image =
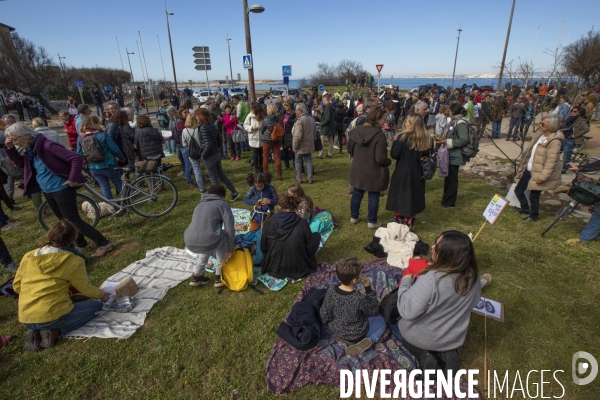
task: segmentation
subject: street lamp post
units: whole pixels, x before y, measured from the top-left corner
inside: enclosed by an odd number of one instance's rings
[[[167,12],[166,3],[165,1],[165,11],[167,24],[169,41],[172,64],[174,79],[174,83],[177,96],[179,95],[177,84],[176,75],[175,65],[174,60],[172,44],[170,31],[169,20],[169,15],[174,15],[174,13]]]
[[[129,55],[132,54],[136,54],[133,52],[128,52],[128,48],[126,47],[127,56],[130,68],[131,77],[131,81],[134,82],[135,82],[131,66],[130,58]]]
[[[261,13],[265,11],[264,7],[258,4],[255,4],[248,8],[248,4],[247,0],[242,0],[243,5],[244,17],[245,30],[246,44],[246,48],[247,54],[252,54],[252,50],[250,30],[249,19],[249,12],[257,13]],[[252,68],[248,69],[249,87],[249,101],[252,102],[256,100],[255,92],[254,73],[254,65]]]
[[[454,85],[455,73],[457,58],[458,51],[460,38],[460,34],[462,31],[462,30],[459,26],[458,32],[457,43],[455,57],[453,72],[452,79],[451,88],[454,89]]]
[[[226,42],[227,40],[229,56],[230,72],[230,81],[233,81],[232,68],[231,58],[230,49],[230,39],[227,34]],[[232,87],[234,86],[232,83]]]
[[[503,73],[505,66],[505,62],[508,44],[509,42],[510,33],[512,24],[512,20],[514,11],[515,4],[515,0],[513,0],[512,5],[507,32],[507,33],[504,50],[502,59],[499,73],[497,86],[497,90],[501,90],[501,85]]]

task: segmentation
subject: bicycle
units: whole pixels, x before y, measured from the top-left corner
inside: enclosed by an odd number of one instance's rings
[[[168,168],[160,166],[156,172],[144,173],[136,173],[132,167],[116,167],[115,169],[122,171],[123,186],[119,197],[109,200],[96,191],[88,182],[77,186],[77,206],[79,211],[88,210],[80,214],[83,220],[95,228],[101,217],[99,201],[106,203],[112,207],[113,212],[109,217],[110,222],[114,221],[114,217],[124,212],[128,222],[130,209],[140,216],[148,218],[156,218],[166,215],[175,207],[178,199],[178,191],[170,178],[160,173]],[[42,227],[47,230],[58,220],[45,200],[38,209],[38,220]],[[82,193],[79,189],[86,189],[90,194]],[[131,172],[135,178],[132,183]],[[90,206],[83,206],[86,202]]]
[[[572,185],[567,194],[571,199],[558,210],[551,222],[541,234],[542,238],[559,220],[564,220],[580,205],[589,206],[593,207],[600,199],[600,186],[590,178],[576,171],[576,175],[572,183]],[[597,160],[595,157],[588,157],[581,161],[580,166],[588,164]],[[593,173],[598,171],[589,171]]]

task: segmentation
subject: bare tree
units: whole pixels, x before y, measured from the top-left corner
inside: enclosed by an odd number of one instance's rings
[[[37,98],[51,113],[57,112],[48,103],[42,95],[47,89],[55,83],[59,68],[54,65],[51,59],[47,54],[44,48],[35,46],[31,41],[21,38],[18,35],[12,34],[0,34],[0,54],[2,54],[2,62],[0,62],[0,87]]]
[[[593,77],[597,78],[600,73],[600,32],[590,32],[585,36],[565,47],[563,65],[567,71],[583,79],[585,83],[590,84]]]

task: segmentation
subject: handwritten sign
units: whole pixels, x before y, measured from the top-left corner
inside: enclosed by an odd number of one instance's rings
[[[485,218],[490,224],[494,225],[498,218],[502,213],[508,205],[508,201],[504,198],[496,194],[487,206],[483,214]]]

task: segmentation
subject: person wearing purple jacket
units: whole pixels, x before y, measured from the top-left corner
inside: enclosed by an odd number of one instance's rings
[[[112,244],[99,232],[81,219],[76,201],[76,186],[87,181],[82,172],[83,162],[82,156],[65,148],[61,145],[46,138],[22,123],[15,123],[5,130],[6,138],[4,149],[9,159],[18,167],[24,170],[24,195],[28,195],[43,192],[50,207],[58,219],[65,219],[74,224],[78,231],[76,246],[80,252],[85,251],[89,246],[84,236],[95,242],[97,248],[91,257],[101,257],[113,249]],[[26,150],[22,154],[15,148],[15,144]]]

